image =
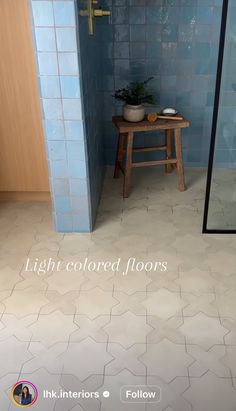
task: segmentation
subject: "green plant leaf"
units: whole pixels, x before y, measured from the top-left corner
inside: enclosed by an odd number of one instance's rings
[[[112,96],[116,99],[130,105],[151,104],[155,104],[155,99],[151,91],[148,89],[147,85],[153,78],[151,77],[146,80],[142,82],[132,82],[129,84],[124,88],[116,90],[114,95]]]

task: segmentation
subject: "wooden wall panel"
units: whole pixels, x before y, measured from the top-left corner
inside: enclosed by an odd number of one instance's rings
[[[35,57],[33,48],[29,5],[27,0],[0,0],[0,7],[0,128],[0,191],[49,191],[49,181],[45,149],[36,71]]]

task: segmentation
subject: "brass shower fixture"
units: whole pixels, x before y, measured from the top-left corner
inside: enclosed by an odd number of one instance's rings
[[[98,4],[98,0],[87,0],[87,9],[83,10],[80,10],[80,16],[87,17],[88,17],[89,34],[92,35],[94,34],[94,18],[96,17],[111,16],[111,12],[108,10],[104,10],[100,8],[97,9],[93,6]]]

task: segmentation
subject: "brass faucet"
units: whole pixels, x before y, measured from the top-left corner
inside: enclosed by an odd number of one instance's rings
[[[80,13],[80,16],[88,17],[89,34],[92,35],[94,34],[94,18],[97,17],[109,16],[110,19],[111,13],[109,10],[104,10],[99,8],[97,9],[93,8],[95,7],[93,6],[98,4],[98,0],[87,0],[87,10],[80,10],[79,15]]]

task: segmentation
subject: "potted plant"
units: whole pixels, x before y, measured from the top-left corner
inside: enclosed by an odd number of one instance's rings
[[[116,90],[114,96],[117,100],[125,102],[123,109],[123,115],[124,119],[130,122],[137,122],[142,121],[145,115],[145,110],[143,104],[154,104],[155,102],[154,97],[146,85],[153,79],[149,78],[142,82],[132,82],[124,88]]]

